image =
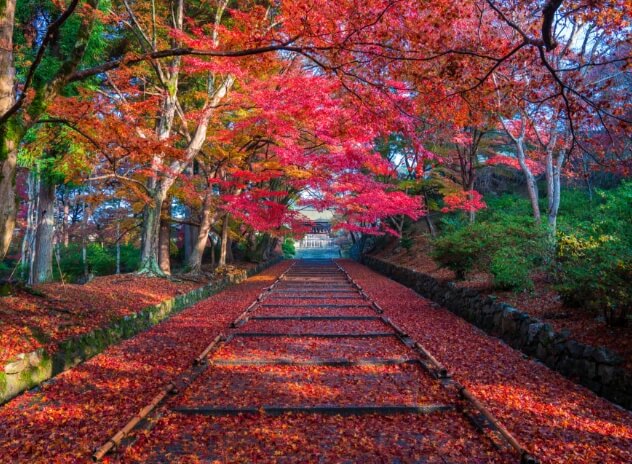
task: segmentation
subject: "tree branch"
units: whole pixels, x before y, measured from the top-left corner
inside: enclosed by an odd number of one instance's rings
[[[249,56],[276,51],[291,51],[299,53],[303,51],[303,47],[290,46],[297,39],[294,38],[285,42],[279,44],[240,50],[198,50],[191,47],[182,47],[156,51],[110,61],[101,65],[91,68],[78,71],[71,74],[66,81],[68,83],[82,80],[95,75],[123,66],[127,66],[139,63],[148,60],[165,58],[179,56],[198,56],[221,57],[242,57]]]
[[[27,72],[25,82],[21,93],[16,99],[15,103],[2,115],[0,115],[0,124],[5,122],[22,106],[23,102],[26,97],[27,91],[31,85],[36,72],[43,58],[48,46],[56,42],[58,38],[60,29],[73,13],[78,5],[79,0],[72,0],[70,4],[54,22],[49,26],[33,61]]]
[[[549,0],[543,8],[542,37],[544,45],[547,51],[550,51],[556,48],[558,44],[554,37],[553,30],[553,26],[555,15],[557,11],[563,3],[563,0]]]

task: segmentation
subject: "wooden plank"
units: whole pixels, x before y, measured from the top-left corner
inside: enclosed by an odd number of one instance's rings
[[[420,359],[412,358],[372,358],[360,360],[336,359],[320,359],[302,360],[298,361],[290,358],[272,358],[268,359],[254,358],[242,359],[225,360],[219,359],[212,361],[211,365],[232,366],[320,366],[343,367],[378,366],[411,365],[417,365],[421,363]]]
[[[293,296],[287,296],[283,295],[281,296],[270,296],[267,300],[282,299],[306,299],[304,300],[313,299],[325,300],[328,299],[361,299],[363,298],[359,295],[355,297],[353,296],[309,296],[302,295],[297,297]]]
[[[357,415],[376,414],[383,415],[406,414],[426,414],[454,410],[455,406],[443,404],[432,404],[401,405],[360,405],[338,406],[322,405],[324,406],[277,406],[245,407],[241,408],[204,406],[192,407],[178,407],[173,409],[174,412],[189,415],[205,415],[214,416],[248,414],[257,414],[280,415],[288,413],[332,415]]]
[[[381,320],[380,316],[322,316],[300,315],[296,316],[274,315],[269,315],[267,316],[254,316],[249,319],[252,320],[314,320],[318,321],[337,320]]]
[[[275,307],[298,308],[370,308],[370,306],[366,304],[281,304],[283,303],[277,304],[267,303],[269,304],[262,304],[261,307]]]
[[[350,333],[304,333],[300,334],[296,333],[292,334],[284,333],[252,332],[241,332],[232,334],[235,337],[250,337],[254,338],[261,337],[267,337],[271,338],[275,337],[280,338],[370,338],[393,337],[397,337],[397,333],[385,332]]]

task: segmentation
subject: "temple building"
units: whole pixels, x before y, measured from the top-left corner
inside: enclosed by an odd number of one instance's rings
[[[333,218],[333,213],[327,210],[323,211],[318,211],[314,209],[307,208],[300,211],[302,215],[306,217],[306,225],[311,225],[311,231],[304,236],[296,245],[297,249],[332,248],[337,248],[331,229],[331,222]]]

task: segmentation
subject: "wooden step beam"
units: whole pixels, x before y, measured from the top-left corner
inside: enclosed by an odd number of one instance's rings
[[[374,414],[384,415],[407,414],[427,414],[454,410],[455,406],[443,404],[429,404],[399,405],[359,405],[339,406],[333,405],[311,406],[273,406],[251,407],[219,407],[209,406],[187,407],[177,407],[172,409],[175,412],[188,415],[197,415],[220,416],[244,414],[256,414],[279,415],[290,413],[307,414],[336,415],[340,415],[344,416]]]

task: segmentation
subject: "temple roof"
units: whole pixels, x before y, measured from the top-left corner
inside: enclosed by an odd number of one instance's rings
[[[330,222],[333,218],[333,211],[327,210],[319,211],[313,208],[304,208],[298,210],[301,214],[309,219],[309,220],[319,222]]]

